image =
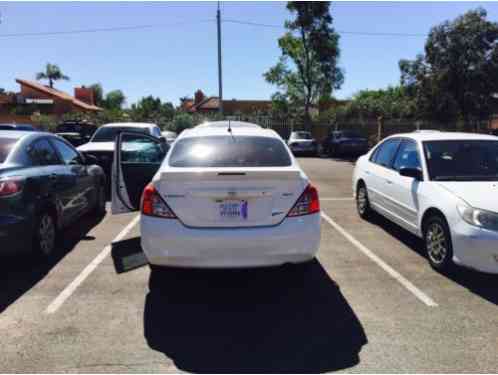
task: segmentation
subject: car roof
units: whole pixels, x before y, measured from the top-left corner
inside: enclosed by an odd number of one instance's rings
[[[0,138],[20,139],[24,137],[31,136],[34,134],[39,134],[39,132],[28,132],[21,130],[0,130]]]
[[[130,122],[123,122],[121,123],[110,123],[102,125],[102,127],[123,127],[148,128],[153,127],[158,125],[151,123]]]
[[[492,135],[471,133],[459,132],[442,132],[434,130],[422,130],[409,133],[404,133],[396,134],[388,138],[399,137],[404,137],[413,139],[419,141],[426,141],[449,140],[485,140],[498,141],[498,137]]]
[[[193,128],[185,130],[180,134],[178,138],[182,138],[206,136],[230,136],[228,129],[229,121],[218,121],[216,122],[204,123]],[[274,130],[262,128],[261,126],[251,123],[234,121],[230,121],[231,133],[234,137],[239,136],[255,136],[276,138],[280,139],[280,136]]]

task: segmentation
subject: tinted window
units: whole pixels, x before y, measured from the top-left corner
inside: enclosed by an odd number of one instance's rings
[[[401,145],[394,161],[393,168],[399,171],[400,167],[415,168],[421,168],[417,145],[415,141],[404,140]]]
[[[139,136],[127,135],[122,138],[121,147],[121,163],[161,163],[166,153],[158,142],[151,139]]]
[[[53,140],[53,142],[56,148],[60,154],[63,160],[66,165],[73,164],[81,164],[81,160],[79,155],[76,150],[66,144],[65,143],[58,140]]]
[[[19,139],[7,138],[0,138],[0,163],[3,163],[18,140]]]
[[[13,130],[16,128],[12,125],[0,125],[0,130]]]
[[[456,181],[477,180],[498,180],[498,141],[462,140],[454,140],[450,141],[428,141],[423,143],[426,160],[430,178],[436,180],[452,180]]]
[[[307,132],[294,132],[291,134],[291,138],[298,139],[312,139],[311,133]]]
[[[94,142],[113,142],[118,134],[122,132],[133,133],[145,134],[150,135],[148,128],[134,127],[105,127],[105,126],[98,129],[95,133],[91,141]]]
[[[395,153],[399,145],[400,141],[399,139],[391,139],[386,141],[381,145],[379,147],[374,156],[374,162],[381,165],[386,167],[390,167]]]
[[[60,164],[60,161],[54,149],[51,145],[46,139],[42,139],[33,143],[28,152],[29,155],[34,165],[51,165]]]
[[[207,137],[186,138],[180,140],[174,145],[170,159],[170,165],[176,167],[266,167],[287,166],[291,166],[291,160],[288,152],[282,141],[274,138],[249,136],[240,137],[220,136],[209,136]]]

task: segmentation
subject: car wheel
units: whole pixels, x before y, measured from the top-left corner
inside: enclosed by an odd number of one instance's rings
[[[367,189],[364,183],[360,183],[360,184],[357,189],[356,198],[356,203],[357,211],[359,215],[361,218],[366,220],[370,218],[372,214],[372,210],[370,206]]]
[[[95,205],[93,212],[96,216],[104,216],[106,213],[106,190],[104,185],[99,185],[98,190],[97,197]]]
[[[424,226],[424,242],[428,261],[433,268],[439,271],[448,271],[453,265],[452,259],[453,255],[451,238],[449,228],[444,218],[439,215],[434,215],[427,220]]]
[[[34,248],[38,254],[44,257],[48,257],[54,252],[56,244],[56,238],[57,234],[56,223],[53,215],[47,212],[41,214],[37,221],[35,228],[34,239]]]

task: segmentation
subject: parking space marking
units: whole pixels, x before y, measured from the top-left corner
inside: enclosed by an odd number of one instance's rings
[[[337,197],[333,198],[319,198],[320,201],[351,201],[355,198],[351,197]]]
[[[337,223],[322,211],[321,216],[326,221],[337,231],[341,234],[352,244],[359,250],[373,261],[414,295],[423,303],[430,307],[437,307],[438,305],[435,301],[418,288],[412,283],[386,263],[380,258],[356,239]]]
[[[109,245],[105,246],[103,250],[92,260],[74,280],[59,294],[45,310],[45,314],[54,314],[85,280],[111,252],[112,248],[112,243],[120,241],[128,234],[137,223],[140,217],[138,214],[112,241]]]

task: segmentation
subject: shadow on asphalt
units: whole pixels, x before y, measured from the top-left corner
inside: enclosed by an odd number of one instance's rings
[[[2,287],[0,290],[0,313],[24,294],[28,291],[48,274],[52,268],[58,264],[80,241],[91,241],[95,237],[86,235],[94,227],[99,224],[103,217],[97,218],[89,215],[85,215],[74,224],[69,227],[64,229],[59,237],[56,251],[50,257],[46,259],[28,252],[23,254],[2,259],[0,266],[0,284]]]
[[[145,300],[144,323],[144,335],[150,347],[165,354],[180,370],[192,372],[211,373],[316,373],[348,368],[359,363],[359,353],[367,341],[363,327],[336,284],[328,275],[317,260],[304,265],[242,270],[192,270],[168,268],[152,271],[149,283],[150,291]]]
[[[487,274],[460,267],[456,267],[452,270],[441,274],[454,282],[459,284],[473,293],[498,306],[498,275]],[[375,214],[370,221],[401,242],[416,253],[425,259],[425,256],[423,240],[413,235],[397,225],[380,215]],[[473,252],[473,249],[468,250]]]

